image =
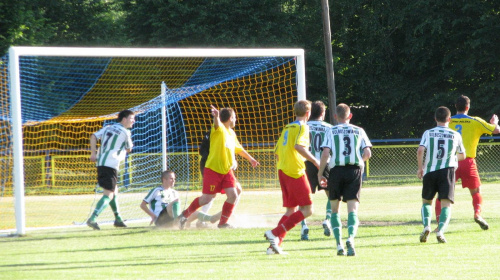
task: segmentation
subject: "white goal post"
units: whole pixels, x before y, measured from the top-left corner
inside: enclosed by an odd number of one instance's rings
[[[87,48],[65,47],[19,47],[15,46],[9,48],[8,57],[8,65],[11,127],[12,143],[12,180],[14,192],[16,231],[18,235],[24,235],[26,231],[25,190],[25,175],[26,177],[23,136],[23,126],[27,120],[23,120],[23,110],[25,105],[23,97],[23,66],[22,57],[55,57],[62,58],[66,57],[77,58],[81,57],[90,58],[95,57],[118,58],[136,58],[140,59],[149,58],[240,58],[263,57],[294,57],[295,65],[296,100],[306,99],[305,71],[304,50],[300,49],[204,49],[198,48],[176,49],[154,48]],[[162,131],[165,131],[165,123],[162,123]],[[162,163],[162,168],[166,168],[166,163]],[[48,179],[50,174],[43,173]],[[91,87],[85,92],[92,92]],[[162,147],[163,154],[167,148]],[[120,80],[115,82],[119,86]],[[166,110],[164,105],[161,110]],[[45,94],[41,91],[40,95]],[[250,82],[245,81],[248,85]]]

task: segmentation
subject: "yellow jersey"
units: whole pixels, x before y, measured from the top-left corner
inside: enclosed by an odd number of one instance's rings
[[[232,169],[237,169],[237,164],[235,155],[243,150],[243,148],[239,142],[234,131],[230,128],[226,128],[224,125],[220,125],[216,130],[214,126],[212,126],[210,136],[210,145],[209,154],[205,166],[206,167],[220,174],[226,174]]]
[[[307,150],[309,147],[309,127],[305,124],[301,124],[299,121],[295,121],[285,126],[277,143],[275,148],[275,152],[278,156],[278,170],[282,170],[286,175],[296,179],[299,178],[305,174],[305,158],[295,149],[295,145],[304,146]]]
[[[471,158],[475,158],[477,153],[477,148],[480,137],[484,134],[491,135],[496,127],[496,125],[489,123],[482,119],[478,117],[469,116],[464,114],[458,114],[452,117],[448,127],[458,132],[462,135],[463,144],[465,148],[466,152],[466,157]]]

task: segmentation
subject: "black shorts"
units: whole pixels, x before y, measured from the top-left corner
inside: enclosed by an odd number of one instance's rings
[[[200,165],[199,167],[202,178],[203,178],[203,175],[204,171],[207,158],[203,158],[203,156],[200,161]]]
[[[160,213],[155,222],[155,225],[159,227],[169,227],[173,225],[174,218],[169,215],[166,208],[160,212]]]
[[[438,194],[438,200],[447,199],[454,203],[455,176],[455,170],[454,166],[453,167],[441,169],[425,174],[423,178],[422,198],[426,200],[432,200],[437,192]]]
[[[330,174],[328,182],[329,198],[331,200],[341,200],[345,202],[355,199],[360,202],[360,192],[362,185],[362,177],[363,169],[358,166],[352,165],[346,166],[336,166],[330,170]]]
[[[112,191],[114,192],[116,188],[118,179],[117,175],[117,171],[116,169],[105,166],[98,166],[97,169],[98,178],[97,178],[99,186],[107,190]]]
[[[306,171],[306,173],[312,193],[316,193],[316,189],[319,190],[327,190],[327,187],[323,187],[319,185],[318,178],[318,169],[313,163],[309,161],[305,161]],[[323,176],[327,179],[329,178],[329,172],[330,170],[328,164],[323,172]]]

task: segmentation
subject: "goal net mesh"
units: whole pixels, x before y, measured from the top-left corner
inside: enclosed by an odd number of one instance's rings
[[[201,189],[198,148],[204,133],[211,127],[210,105],[220,108],[229,107],[235,109],[237,116],[235,131],[241,143],[260,163],[259,168],[253,168],[241,156],[236,174],[244,189],[278,188],[273,147],[283,126],[293,119],[293,104],[296,100],[296,61],[295,57],[115,57],[85,57],[21,56],[19,62],[20,68],[25,194],[26,227],[49,227],[84,223],[101,195],[102,188],[96,187],[96,167],[90,160],[89,137],[104,125],[116,121],[118,111],[130,109],[136,113],[136,123],[131,130],[134,147],[119,170],[119,200],[121,216],[127,220],[149,218],[138,206],[149,190],[161,183],[160,174],[163,168],[163,152],[165,146],[167,168],[177,172],[177,190],[192,191]],[[14,205],[12,137],[8,69],[8,56],[0,59],[0,230],[15,228]],[[99,217],[99,222],[115,220],[111,210],[106,209]],[[181,201],[184,209],[186,201]]]

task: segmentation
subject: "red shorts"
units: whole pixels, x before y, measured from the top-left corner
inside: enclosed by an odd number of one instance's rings
[[[224,189],[229,188],[235,188],[237,184],[237,181],[234,175],[233,170],[231,170],[226,174],[220,174],[214,171],[209,168],[205,168],[203,176],[203,187],[202,194],[211,194],[224,193]]]
[[[475,189],[480,187],[481,183],[478,172],[476,162],[474,158],[467,158],[458,162],[458,167],[455,173],[456,180],[461,179],[463,188]]]
[[[299,206],[303,206],[312,205],[311,193],[311,189],[308,181],[306,175],[304,175],[296,179],[289,176],[284,173],[280,170],[278,170],[279,180],[281,186],[283,202],[283,207],[289,208]]]

